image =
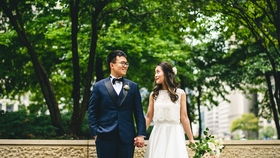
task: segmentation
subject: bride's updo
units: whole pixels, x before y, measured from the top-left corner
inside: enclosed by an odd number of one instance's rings
[[[164,74],[164,82],[163,84],[166,85],[167,89],[168,92],[172,102],[176,102],[178,99],[179,98],[177,94],[176,93],[177,87],[178,89],[178,84],[175,79],[175,73],[170,64],[166,62],[162,62],[156,66],[160,66]],[[162,90],[162,84],[158,84],[155,81],[155,86],[153,90],[153,94],[152,95],[155,100],[156,100],[159,94],[159,90]]]

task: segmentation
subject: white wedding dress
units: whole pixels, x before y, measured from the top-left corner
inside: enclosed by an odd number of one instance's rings
[[[160,90],[157,98],[154,103],[154,113],[153,120],[154,126],[152,131],[148,142],[148,146],[145,154],[145,158],[188,158],[187,147],[185,141],[184,131],[181,123],[180,122],[180,106],[181,94],[185,92],[181,89],[177,89],[177,93],[179,98],[175,103],[171,101],[167,90]]]

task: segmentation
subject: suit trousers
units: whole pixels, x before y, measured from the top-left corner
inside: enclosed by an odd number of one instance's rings
[[[96,142],[96,146],[97,154],[98,158],[133,158],[134,150],[135,146],[134,148],[133,140],[132,139],[130,143],[126,143],[121,140],[118,130],[114,130],[114,131],[108,133],[104,133],[98,134]]]

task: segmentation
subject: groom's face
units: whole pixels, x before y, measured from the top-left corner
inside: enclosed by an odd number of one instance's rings
[[[124,77],[122,76],[126,75],[128,67],[128,64],[127,59],[123,56],[116,56],[116,58],[115,62],[110,63],[111,71],[112,75],[114,75],[116,77]]]

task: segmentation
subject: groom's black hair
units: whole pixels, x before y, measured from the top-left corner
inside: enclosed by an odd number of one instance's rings
[[[110,71],[110,65],[111,61],[113,64],[116,60],[116,57],[119,56],[119,57],[124,56],[126,59],[127,57],[126,53],[125,53],[121,50],[113,50],[109,55],[108,53],[107,60],[107,64]]]

